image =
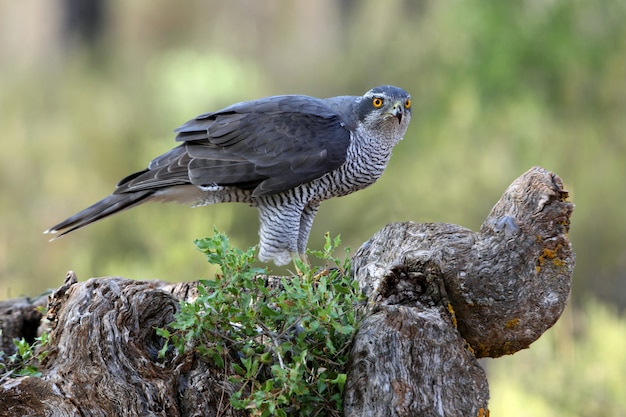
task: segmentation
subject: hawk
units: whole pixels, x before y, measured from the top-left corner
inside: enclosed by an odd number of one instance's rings
[[[411,118],[411,96],[401,88],[387,85],[373,88],[361,96],[341,96],[322,99],[303,95],[274,96],[234,104],[218,111],[202,114],[175,130],[180,145],[151,161],[147,168],[123,178],[111,195],[50,228],[44,233],[59,233],[59,237],[110,215],[149,201],[175,201],[200,206],[225,202],[240,202],[258,208],[260,222],[258,258],[264,262],[272,261],[278,265],[288,264],[294,257],[304,256],[312,224],[321,202],[330,198],[346,195],[371,185],[382,175],[394,147],[404,136]]]

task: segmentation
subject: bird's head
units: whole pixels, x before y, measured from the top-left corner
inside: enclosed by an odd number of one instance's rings
[[[362,127],[390,139],[395,142],[403,138],[411,118],[411,97],[409,93],[402,89],[394,86],[386,85],[373,88],[364,94],[360,100],[357,107],[357,115]]]

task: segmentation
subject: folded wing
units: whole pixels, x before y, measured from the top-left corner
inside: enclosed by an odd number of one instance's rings
[[[176,140],[184,143],[169,152],[153,160],[147,169],[124,178],[115,190],[115,194],[159,189],[165,187],[188,184],[234,186],[246,189],[253,189],[253,195],[258,196],[279,193],[319,177],[337,168],[345,161],[351,133],[339,114],[319,99],[305,96],[277,96],[233,105],[217,112],[203,114],[189,121],[176,130],[178,134]]]

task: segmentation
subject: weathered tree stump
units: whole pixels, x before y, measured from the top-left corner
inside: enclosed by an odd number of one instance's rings
[[[558,177],[542,168],[533,168],[515,181],[498,202],[478,233],[450,224],[397,223],[386,226],[360,248],[353,258],[353,274],[368,298],[367,310],[353,343],[344,398],[344,416],[488,416],[488,383],[477,357],[496,357],[526,348],[555,323],[567,304],[575,258],[567,237],[573,207]],[[116,277],[96,278],[78,283],[74,274],[69,274],[63,286],[51,295],[47,317],[51,328],[49,354],[41,366],[43,377],[22,377],[4,381],[0,387],[0,416],[226,416],[247,415],[228,406],[228,397],[238,388],[226,380],[222,370],[214,369],[191,351],[159,359],[157,353],[163,342],[153,330],[169,324],[181,301],[195,298],[195,284],[134,281]],[[33,311],[27,308],[13,309],[6,315],[7,301],[0,310],[0,319],[3,329]],[[12,330],[11,337],[21,336]]]
[[[353,261],[353,272],[369,299],[370,314],[361,324],[355,339],[345,394],[345,415],[408,416],[467,416],[486,415],[488,390],[486,377],[475,358],[502,356],[526,348],[557,321],[567,303],[575,260],[567,236],[574,205],[566,201],[567,194],[559,177],[540,168],[533,168],[515,181],[494,207],[478,233],[455,225],[402,223],[390,224],[377,233],[356,252]]]
[[[23,338],[30,343],[34,341],[38,334],[38,330],[41,324],[42,314],[38,308],[47,306],[48,300],[48,293],[35,298],[25,297],[0,302],[0,328],[3,332],[0,336],[0,351],[3,351],[7,356],[15,353],[15,346],[12,341]]]

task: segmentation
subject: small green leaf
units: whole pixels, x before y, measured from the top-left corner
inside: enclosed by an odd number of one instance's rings
[[[255,246],[244,251],[230,246],[227,236],[215,230],[214,236],[194,241],[198,250],[204,254],[209,262],[220,267],[216,276],[199,282],[197,299],[191,303],[181,303],[181,309],[167,329],[158,329],[156,334],[167,339],[159,354],[165,355],[168,344],[183,350],[186,344],[222,368],[227,364],[230,375],[226,378],[242,387],[230,399],[234,408],[253,410],[255,416],[317,415],[332,414],[323,407],[334,407],[333,412],[342,407],[340,391],[345,383],[345,366],[351,341],[359,318],[355,306],[362,300],[358,286],[349,276],[349,250],[345,251],[347,259],[341,261],[333,254],[341,244],[340,237],[331,238],[327,232],[323,251],[306,251],[325,261],[327,266],[320,268],[295,260],[299,275],[281,279],[281,286],[268,288],[265,281],[266,270],[254,267]]]
[[[246,371],[240,365],[236,363],[232,363],[231,366],[234,372],[235,372],[239,375],[243,376],[247,376],[246,373]]]
[[[338,386],[341,392],[343,392],[346,382],[347,378],[347,374],[343,373],[339,373],[336,378],[330,381],[332,383]]]

